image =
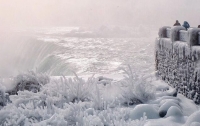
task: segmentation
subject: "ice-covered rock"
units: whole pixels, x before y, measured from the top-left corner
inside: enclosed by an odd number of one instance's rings
[[[170,90],[164,91],[160,92],[162,91],[157,92],[156,95],[158,97],[162,97],[171,96],[176,97],[177,96],[177,92],[175,88],[174,90]],[[171,98],[170,97],[170,99],[171,99]]]
[[[130,119],[134,120],[139,119],[144,116],[142,115],[145,113],[147,118],[150,119],[155,119],[159,118],[159,115],[157,109],[158,111],[158,107],[154,105],[142,104],[141,105],[137,105],[130,113],[129,118],[130,116]]]
[[[165,103],[168,102],[172,102],[176,104],[179,104],[180,100],[176,99],[162,99],[164,100],[160,101],[159,105],[161,106]]]
[[[191,126],[192,125],[196,126],[198,124],[200,124],[200,118],[199,120],[200,115],[200,111],[198,111],[189,116],[185,124],[185,126]],[[200,125],[198,125],[198,126],[199,126]]]
[[[173,100],[174,101],[172,102],[177,101],[179,102],[179,98],[175,97],[168,96],[167,97],[164,92],[163,95],[165,95],[165,96],[163,96],[159,98],[158,97],[155,101],[151,101],[152,104],[159,104],[160,106],[169,100],[169,101]]]
[[[175,89],[171,89],[173,90],[168,90],[167,93],[168,96],[171,96],[176,97],[177,95],[177,90]]]
[[[200,123],[198,122],[193,122],[189,125],[192,126],[200,126]]]
[[[113,80],[113,79],[101,76],[99,76],[98,79],[97,83],[100,84],[107,85],[105,84],[110,84]]]
[[[162,85],[158,87],[156,87],[156,91],[165,91],[169,90],[169,86],[167,85]]]
[[[171,106],[168,110],[166,116],[164,117],[175,116],[182,116],[183,114],[180,109],[181,108],[179,108],[175,106]]]
[[[160,117],[164,117],[167,113],[168,109],[172,106],[180,107],[179,106],[179,105],[173,102],[169,101],[166,102],[162,105],[160,107],[158,111],[159,111],[159,113]]]
[[[166,84],[164,81],[160,80],[156,81],[155,80],[154,84],[156,91],[163,91],[161,92],[169,90],[169,86],[167,85]]]

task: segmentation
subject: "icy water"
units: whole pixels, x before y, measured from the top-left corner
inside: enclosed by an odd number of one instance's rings
[[[0,57],[1,65],[0,72],[1,76],[12,76],[25,71],[30,70],[34,70],[38,72],[46,73],[53,76],[64,75],[72,75],[74,71],[80,75],[89,74],[101,74],[122,73],[121,68],[131,64],[131,68],[139,69],[145,71],[152,72],[154,69],[154,41],[156,36],[146,36],[119,38],[117,36],[113,37],[105,37],[91,36],[89,35],[85,36],[80,36],[80,32],[70,37],[67,33],[77,29],[77,28],[48,28],[44,29],[35,29],[30,32],[24,31],[17,31],[14,35],[6,33],[8,37],[1,35],[2,46],[0,48]]]

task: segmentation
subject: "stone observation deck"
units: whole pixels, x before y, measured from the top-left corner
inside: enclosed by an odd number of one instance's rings
[[[200,102],[200,28],[190,28],[186,31],[184,27],[180,26],[176,26],[171,28],[169,27],[163,27],[159,29],[159,36],[156,40],[155,53],[156,69],[159,77],[166,82],[171,86],[177,89],[178,92],[193,100],[195,103],[199,104]]]

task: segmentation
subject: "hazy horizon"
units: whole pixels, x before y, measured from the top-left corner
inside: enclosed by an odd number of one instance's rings
[[[0,27],[5,29],[9,27],[38,27],[61,26],[84,26],[95,27],[105,25],[124,26],[128,26],[133,27],[140,24],[147,25],[159,26],[166,25],[172,25],[178,19],[182,25],[184,20],[189,21],[190,25],[195,27],[200,24],[200,17],[197,16],[200,11],[200,7],[198,7],[200,0],[194,0],[190,1],[186,0],[161,0],[142,0],[138,1],[134,0],[99,0],[95,1],[91,0],[84,0],[80,1],[76,0],[42,0],[44,1],[37,0],[29,1],[31,0],[26,0],[8,1],[0,0]]]

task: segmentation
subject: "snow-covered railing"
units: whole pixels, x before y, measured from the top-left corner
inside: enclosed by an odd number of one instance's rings
[[[200,31],[198,34],[198,43],[200,46]]]
[[[187,42],[188,38],[188,33],[187,35],[188,32],[184,30],[180,30],[179,33],[179,40],[185,42]]]
[[[171,28],[167,28],[166,31],[166,37],[169,38],[170,38]]]
[[[179,37],[178,38],[180,41],[187,42],[188,37],[187,33],[188,32],[184,30],[180,30],[179,33]],[[170,38],[171,30],[171,28],[167,28],[166,31],[166,38]]]
[[[200,104],[200,28],[190,28],[186,31],[185,27],[180,26],[176,26],[171,28],[166,26],[159,29],[159,38],[156,39],[155,57],[157,74],[160,78],[168,83],[173,87],[177,89],[178,92],[193,100],[195,102],[199,104]]]
[[[159,37],[162,38],[170,38],[172,42],[179,41],[186,42],[191,46],[196,45],[200,45],[200,28],[190,28],[186,31],[187,30],[183,27],[181,26],[177,26],[170,28],[172,27],[165,26],[159,29]]]

